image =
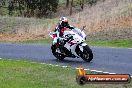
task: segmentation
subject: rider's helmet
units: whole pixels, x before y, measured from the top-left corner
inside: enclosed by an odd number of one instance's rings
[[[68,24],[68,19],[65,17],[61,17],[59,21],[61,21],[59,23],[62,27],[66,27]]]

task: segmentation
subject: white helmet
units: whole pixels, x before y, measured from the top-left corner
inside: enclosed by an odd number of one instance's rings
[[[61,26],[66,27],[68,24],[68,19],[65,17],[61,17],[59,21],[61,22],[59,22]]]

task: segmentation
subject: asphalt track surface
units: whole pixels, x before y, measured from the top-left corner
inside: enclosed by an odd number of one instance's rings
[[[108,72],[115,73],[124,74],[128,74],[132,75],[132,49],[120,48],[111,48],[95,47],[91,47],[92,51],[93,51],[94,57],[91,63],[84,62],[81,58],[65,58],[65,60],[63,61],[57,61],[55,57],[52,54],[50,49],[50,45],[47,44],[47,45],[27,44],[8,44],[2,43],[4,44],[0,44],[0,58],[5,58],[21,60],[29,60],[29,61],[45,63],[59,65],[66,66],[77,67],[81,66],[85,68],[86,69],[96,70]]]

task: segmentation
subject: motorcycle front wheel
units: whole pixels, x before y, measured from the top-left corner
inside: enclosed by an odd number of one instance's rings
[[[84,61],[89,62],[93,59],[93,55],[92,51],[89,47],[88,45],[84,46],[83,47],[83,53],[79,48],[78,46],[76,50],[77,53]]]

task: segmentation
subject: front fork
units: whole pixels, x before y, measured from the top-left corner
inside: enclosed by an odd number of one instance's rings
[[[83,47],[87,45],[86,43],[83,43],[79,44],[79,48],[83,53],[84,48]]]
[[[75,50],[76,54],[80,57],[81,53],[82,54],[84,50],[84,48],[82,48],[88,44],[81,42],[83,43],[81,43],[77,45]]]

